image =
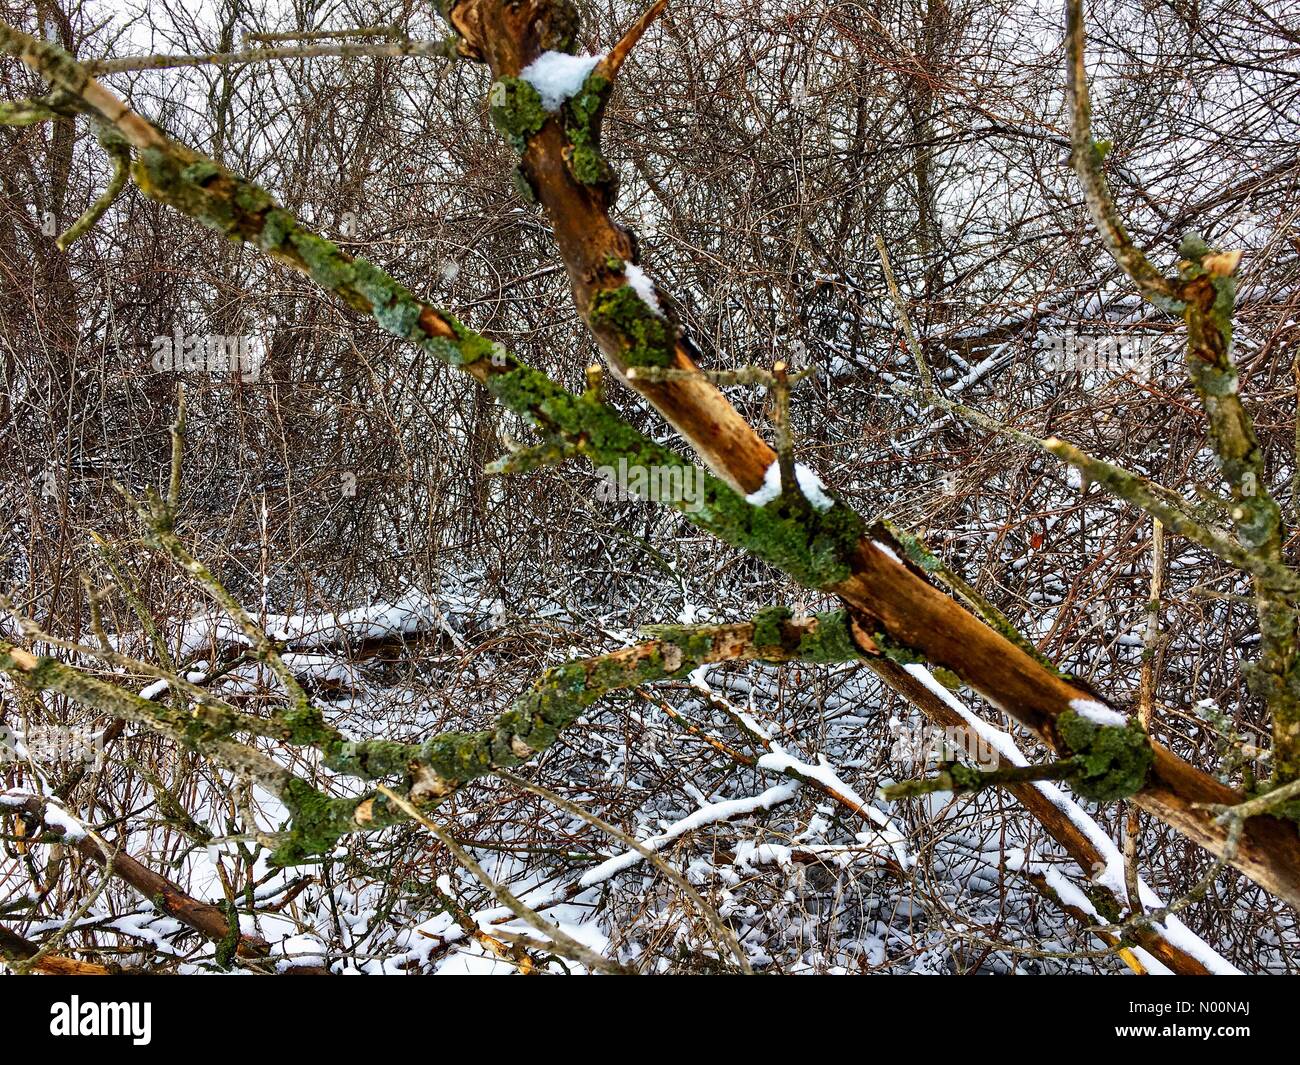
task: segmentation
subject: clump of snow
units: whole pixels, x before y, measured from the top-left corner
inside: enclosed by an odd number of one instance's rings
[[[802,463],[797,463],[795,469],[797,483],[801,491],[816,510],[823,511],[828,510],[834,505],[834,501],[827,492],[824,484],[814,471]],[[763,486],[745,496],[748,502],[756,506],[763,506],[779,497],[783,490],[779,460],[774,460],[766,470]]]
[[[544,108],[551,112],[557,111],[566,101],[578,93],[590,72],[604,58],[605,54],[575,56],[553,51],[549,51],[542,54],[520,72],[520,78],[537,90]]]
[[[300,649],[321,648],[329,644],[415,634],[442,629],[457,646],[463,645],[462,637],[454,630],[437,601],[417,588],[412,587],[405,590],[396,600],[334,612],[311,614],[262,614],[259,618],[270,636]],[[248,637],[224,614],[206,613],[189,618],[181,629],[179,651],[184,659],[198,654],[213,644],[220,646],[248,645]],[[193,682],[202,681],[204,674],[200,672],[186,677]]]
[[[824,484],[813,470],[802,464],[796,464],[796,478],[800,488],[803,493],[817,510],[822,511],[828,510],[834,505],[834,501],[828,494]]]
[[[315,680],[343,684],[352,683],[354,679],[352,671],[345,662],[332,655],[326,654],[292,653],[285,652],[281,657],[287,667],[301,680],[309,678]]]
[[[779,497],[782,489],[781,482],[781,474],[779,461],[773,461],[766,470],[763,485],[758,489],[745,496],[748,502],[756,506],[763,506]]]
[[[52,801],[47,799],[42,817],[46,825],[61,832],[66,840],[73,841],[83,839],[88,833],[81,822],[61,808]]]
[[[1127,719],[1123,715],[1099,702],[1094,700],[1077,698],[1071,700],[1070,705],[1073,710],[1081,716],[1099,725],[1124,727],[1127,723]]]
[[[644,270],[638,265],[629,263],[625,267],[625,276],[629,284],[645,304],[659,317],[664,317],[655,289],[654,282]]]
[[[326,946],[317,936],[310,934],[300,934],[285,938],[279,946],[282,957],[276,960],[277,971],[282,973],[298,967],[326,965]]]
[[[784,868],[789,868],[793,866],[792,848],[780,845],[766,844],[757,844],[748,840],[738,843],[735,849],[735,860],[738,867],[751,870],[755,866],[763,864],[776,864]]]

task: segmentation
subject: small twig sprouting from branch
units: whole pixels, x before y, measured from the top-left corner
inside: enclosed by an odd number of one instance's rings
[[[881,788],[881,794],[886,800],[893,801],[941,792],[950,792],[954,794],[969,794],[988,787],[1038,781],[1067,779],[1077,771],[1078,765],[1071,757],[1040,765],[1011,766],[985,771],[958,764],[943,768],[933,777],[905,780]]]
[[[1071,162],[1082,185],[1087,205],[1107,250],[1148,299],[1167,310],[1178,311],[1181,303],[1176,287],[1155,268],[1134,244],[1119,215],[1102,170],[1105,148],[1092,140],[1090,101],[1085,68],[1082,0],[1066,0],[1067,87],[1071,110]]]
[[[186,430],[186,408],[184,386],[181,382],[177,387],[177,415],[170,428],[171,449],[169,481],[165,505],[164,522],[169,531],[174,529],[178,510],[182,479],[183,456]]]
[[[505,455],[489,463],[484,469],[485,475],[494,476],[521,473],[547,466],[559,466],[578,454],[578,449],[564,440],[554,439],[532,447],[516,447]]]
[[[663,12],[667,5],[667,0],[658,0],[638,19],[615,45],[600,65],[600,72],[607,78],[611,80],[615,77],[628,56],[641,37],[657,17]]]
[[[790,386],[785,362],[779,361],[774,364],[772,375],[773,382],[770,392],[774,405],[773,418],[777,439],[777,452],[782,486],[796,486],[796,478],[793,437],[790,422]]]

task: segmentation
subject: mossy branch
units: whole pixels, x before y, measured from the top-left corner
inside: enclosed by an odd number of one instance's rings
[[[492,772],[516,767],[556,741],[562,731],[607,694],[669,679],[681,679],[703,664],[738,660],[838,662],[861,658],[843,611],[796,618],[785,608],[770,608],[744,623],[700,626],[663,626],[651,642],[550,668],[489,728],[479,732],[442,732],[420,743],[373,740],[350,741],[324,723],[317,712],[309,723],[280,713],[269,720],[245,715],[177,677],[168,678],[197,700],[186,711],[155,703],[49,657],[38,658],[10,643],[0,643],[0,668],[31,690],[52,690],[106,713],[145,725],[248,776],[283,800],[293,816],[273,859],[288,865],[328,851],[346,833],[379,829],[406,819],[404,813],[379,793],[356,798],[332,798],[231,736],[243,732],[319,749],[329,770],[370,780],[400,777],[405,800],[426,809],[437,805],[464,784]],[[117,664],[155,674],[158,670],[114,655]],[[56,643],[69,649],[86,650],[60,640]]]
[[[50,99],[23,99],[12,101],[0,101],[0,124],[15,127],[24,127],[55,120],[67,113],[56,108]]]
[[[1156,269],[1135,245],[1121,219],[1105,178],[1102,167],[1105,150],[1092,139],[1090,101],[1085,66],[1082,0],[1066,0],[1067,89],[1071,114],[1071,162],[1083,189],[1087,206],[1107,250],[1144,295],[1158,306],[1176,313],[1181,310],[1182,302],[1175,286]]]
[[[82,670],[46,656],[37,657],[7,641],[0,640],[0,668],[21,686],[33,692],[56,691],[78,703],[114,717],[141,724],[183,745],[196,749],[221,764],[249,777],[274,794],[280,794],[290,778],[288,772],[260,752],[228,738],[240,722],[209,706],[197,704],[191,711],[180,713],[167,706],[149,701],[117,685],[97,678]]]
[[[533,447],[516,447],[505,455],[493,461],[486,466],[484,472],[489,475],[504,475],[521,473],[544,467],[561,465],[579,454],[579,450],[564,439],[547,441]]]
[[[1092,140],[1085,62],[1082,0],[1066,0],[1067,79],[1070,98],[1072,159],[1092,217],[1107,249],[1150,302],[1183,316],[1187,330],[1186,363],[1189,377],[1206,413],[1210,440],[1221,475],[1232,495],[1230,515],[1240,548],[1233,561],[1254,577],[1262,654],[1248,675],[1252,688],[1268,705],[1273,722],[1274,781],[1281,784],[1300,778],[1300,627],[1292,601],[1297,578],[1282,560],[1283,523],[1280,507],[1267,490],[1264,457],[1252,420],[1239,395],[1237,370],[1231,359],[1239,251],[1218,251],[1191,233],[1180,244],[1179,277],[1167,278],[1155,269],[1128,236],[1102,174],[1102,151]],[[1165,514],[1146,508],[1176,532],[1180,532]]]
[[[130,148],[114,128],[97,122],[97,131],[99,142],[112,161],[113,171],[108,184],[103,192],[87,210],[68,230],[57,238],[56,244],[60,251],[66,252],[73,243],[89,232],[121,195],[128,181],[131,158]]]
[[[1079,795],[1097,802],[1108,802],[1134,795],[1143,785],[1155,757],[1149,740],[1139,722],[1116,725],[1098,723],[1080,713],[1070,711],[1058,716],[1057,727],[1067,752],[1064,757],[1042,765],[1006,766],[986,771],[959,763],[946,766],[933,778],[900,782],[882,789],[885,798],[895,799],[945,791],[955,794],[978,791],[990,786],[1000,786],[1044,780],[1067,780]]]
[[[1183,510],[1172,504],[1159,489],[1146,479],[1114,464],[1093,457],[1068,442],[1053,437],[1042,441],[1046,450],[1106,489],[1109,493],[1134,505],[1161,521],[1170,531],[1195,543],[1244,571],[1261,578],[1280,591],[1293,595],[1300,593],[1300,578],[1289,568],[1261,557],[1231,538],[1192,518]]]

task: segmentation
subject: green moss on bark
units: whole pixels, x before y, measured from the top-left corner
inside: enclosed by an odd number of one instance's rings
[[[400,812],[393,813],[382,796],[366,801],[366,819],[364,824],[356,819],[364,801],[353,798],[341,799],[331,798],[299,778],[291,778],[280,796],[290,814],[290,829],[280,844],[270,855],[269,860],[274,865],[284,866],[300,864],[316,856],[328,854],[341,837],[362,828],[377,829],[402,819]]]
[[[581,90],[564,105],[564,127],[569,146],[566,152],[566,161],[574,178],[585,185],[607,185],[613,180],[614,173],[600,151],[600,119],[612,85],[609,80],[594,70],[585,81]]]
[[[790,609],[780,606],[761,609],[754,615],[753,630],[753,642],[759,648],[776,646],[781,647],[785,642],[785,623],[791,619],[793,615]]]
[[[520,154],[526,149],[529,138],[541,130],[550,116],[543,106],[540,95],[532,85],[518,77],[504,77],[493,83],[489,93],[490,112],[493,123]]]
[[[825,664],[832,664],[857,660],[865,657],[852,636],[847,613],[843,611],[818,612],[816,629],[802,637],[796,650],[796,657],[802,660]]]
[[[624,348],[624,361],[631,366],[671,366],[675,360],[675,337],[670,323],[654,311],[629,284],[601,291],[592,298],[589,314],[594,328],[617,335]]]
[[[1107,802],[1133,795],[1143,787],[1154,756],[1148,738],[1136,721],[1124,726],[1101,725],[1073,711],[1067,711],[1056,718],[1056,731],[1070,751],[1070,762],[1075,767],[1070,777],[1072,788],[1081,796],[1100,802]]]

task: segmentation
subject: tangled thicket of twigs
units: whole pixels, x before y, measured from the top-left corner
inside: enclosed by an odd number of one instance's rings
[[[1183,323],[1146,307],[1094,240],[1071,169],[1059,25],[970,3],[710,6],[690,0],[674,5],[625,63],[604,119],[604,152],[620,179],[616,209],[707,369],[813,365],[788,403],[794,449],[857,512],[913,532],[1058,666],[1119,705],[1147,704],[1152,734],[1177,754],[1239,786],[1267,773],[1268,711],[1241,683],[1260,641],[1253,592],[1243,574],[1175,535],[1154,564],[1151,519],[994,425],[1067,440],[1194,499],[1219,486],[1202,411],[1182,372]],[[880,802],[877,786],[934,772],[902,742],[931,724],[862,659],[825,663],[717,662],[667,684],[633,685],[605,697],[524,768],[484,777],[385,831],[344,835],[323,859],[279,870],[266,861],[288,813],[262,786],[184,745],[65,697],[0,681],[8,754],[1,766],[0,954],[22,971],[251,969],[634,971],[1107,972],[1172,967],[1291,971],[1295,912],[1233,872],[1203,882],[1212,859],[1180,835],[1122,805],[1068,807],[1099,826],[1087,869],[1006,790]],[[14,505],[0,536],[9,639],[184,710],[183,680],[241,713],[266,719],[285,704],[286,679],[211,596],[227,588],[307,695],[348,736],[404,741],[488,727],[549,667],[657,638],[645,625],[738,622],[777,602],[801,617],[838,606],[651,503],[611,498],[588,469],[566,464],[497,477],[484,469],[531,432],[466,378],[380,333],[306,280],[130,192],[63,252],[54,242],[100,194],[115,161],[84,125],[62,120],[0,131],[0,476]],[[312,27],[402,27],[400,32],[288,41],[245,38],[302,27],[234,0],[196,17],[152,4],[123,38],[94,5],[40,3],[36,21],[0,0],[0,16],[87,59],[151,50],[204,57],[286,46],[278,60],[108,66],[103,81],[176,138],[270,189],[287,209],[577,391],[597,353],[578,317],[546,223],[510,182],[515,156],[487,120],[482,69],[408,41],[441,41],[446,25],[385,2],[351,2]],[[1229,1],[1195,13],[1106,4],[1093,19],[1094,126],[1114,142],[1105,162],[1138,244],[1170,250],[1188,227],[1247,253],[1238,283],[1235,357],[1268,463],[1268,491],[1295,517],[1297,71],[1300,25]],[[185,471],[167,513],[177,375],[155,371],[156,337],[256,337],[264,353],[255,374],[186,373]],[[1145,353],[1141,369],[1064,367],[1043,356],[1060,337],[1116,338]],[[1145,909],[1180,900],[1165,929],[1104,930],[1127,917],[1124,839],[1151,890]],[[356,796],[359,782],[325,772],[316,753],[266,736],[251,747],[326,790]],[[583,13],[583,48],[606,50],[642,12],[621,3]],[[873,233],[885,247],[932,383],[907,348]],[[771,425],[776,406],[764,388],[726,387],[752,425]],[[656,439],[663,424],[612,383],[605,402]],[[6,62],[0,97],[22,100],[46,89]],[[1006,737],[1037,763],[1047,751],[1029,732],[1001,720]],[[206,565],[210,579],[177,569],[169,537]],[[151,526],[129,504],[154,489],[165,503]],[[931,401],[929,385],[988,424]]]

